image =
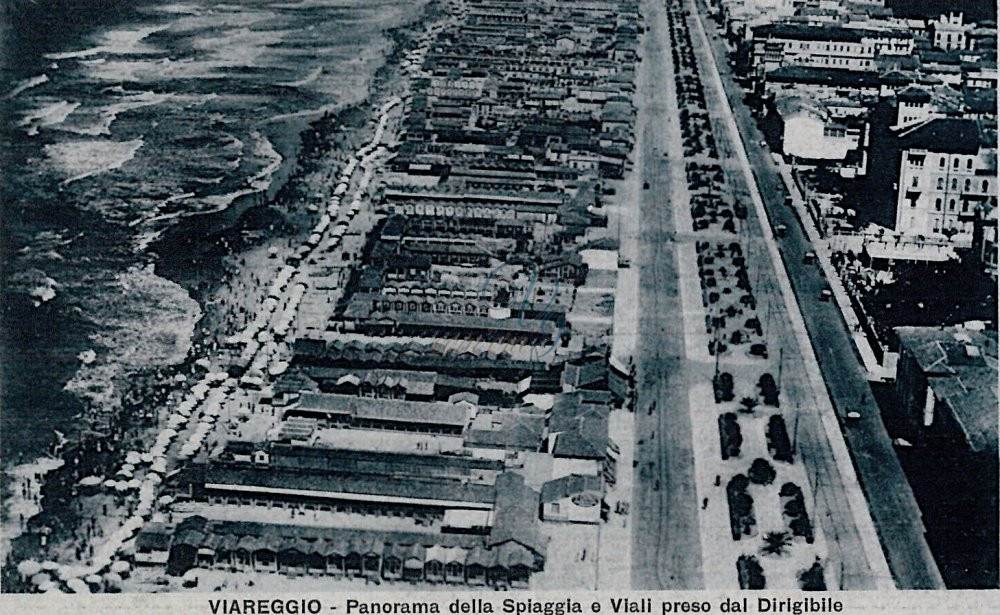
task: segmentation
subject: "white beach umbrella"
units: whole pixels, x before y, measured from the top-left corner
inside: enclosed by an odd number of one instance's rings
[[[45,560],[40,565],[42,570],[47,571],[54,571],[60,569],[60,564],[54,561],[50,560]]]
[[[162,506],[166,506],[172,503],[174,500],[173,496],[169,495],[163,495],[158,498],[158,503]]]
[[[86,476],[79,481],[79,484],[83,486],[96,486],[102,484],[103,478],[99,476]]]
[[[20,575],[25,578],[32,577],[40,572],[42,568],[40,564],[33,560],[23,560],[18,564],[17,568]]]
[[[51,580],[46,580],[37,586],[37,589],[41,592],[45,593],[51,591],[53,591],[56,587],[55,583]]]
[[[117,483],[118,482],[112,479],[108,479],[103,482],[104,487],[108,489],[112,489],[116,488]]]
[[[105,585],[112,588],[120,589],[123,582],[122,578],[119,574],[112,572],[108,572],[103,577]]]
[[[91,589],[84,580],[77,578],[73,578],[66,581],[66,586],[72,593],[83,594],[87,594],[91,593]]]
[[[84,580],[91,586],[98,586],[102,583],[102,579],[100,575],[96,574],[91,574],[86,576]]]
[[[129,489],[137,489],[139,488],[141,484],[139,480],[134,478],[129,481],[128,480],[127,487]]]
[[[141,459],[143,463],[150,463],[153,461],[154,457],[150,452],[145,452],[141,454]]]
[[[31,584],[38,586],[45,582],[51,582],[51,577],[47,574],[39,572],[33,575],[30,580]]]
[[[140,463],[141,459],[141,453],[133,450],[128,452],[125,457],[125,462],[128,464],[132,464],[134,465]]]

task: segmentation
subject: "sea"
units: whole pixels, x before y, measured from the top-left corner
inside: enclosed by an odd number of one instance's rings
[[[163,250],[164,233],[195,217],[225,210],[248,195],[265,194],[294,155],[294,137],[302,119],[362,102],[391,45],[389,30],[419,18],[419,4],[405,0],[194,0],[186,2],[91,0],[4,0],[0,49],[0,195],[2,199],[0,294],[0,459],[7,470],[51,453],[61,437],[71,437],[75,417],[86,407],[118,407],[120,382],[132,372],[178,363],[187,355],[202,308],[183,286],[158,274],[156,250]],[[198,225],[186,224],[187,232],[198,233]]]

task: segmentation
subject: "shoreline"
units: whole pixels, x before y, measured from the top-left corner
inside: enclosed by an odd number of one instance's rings
[[[387,40],[378,67],[372,73],[367,93],[358,101],[332,110],[334,106],[281,118],[281,127],[266,134],[283,157],[266,190],[241,196],[223,210],[185,217],[166,229],[144,249],[146,267],[152,264],[155,274],[181,286],[202,307],[185,358],[177,364],[155,368],[153,388],[176,389],[171,383],[182,376],[199,378],[203,354],[223,333],[204,326],[220,317],[215,302],[224,291],[232,268],[239,272],[238,262],[254,251],[270,247],[277,248],[279,264],[297,239],[304,240],[319,214],[307,207],[308,195],[296,194],[303,189],[319,188],[332,193],[333,182],[313,186],[308,175],[325,168],[328,176],[338,174],[362,141],[370,136],[378,110],[376,103],[390,97],[393,75],[400,71],[398,59],[430,19],[437,2],[426,3],[407,23],[382,31]],[[88,452],[79,440],[68,443],[62,461],[48,456],[23,465],[30,467],[40,464],[61,480],[44,481],[34,496],[22,498],[17,492],[22,483],[11,489],[13,497],[4,503],[5,515],[38,512],[23,524],[29,530],[52,527],[51,545],[43,548],[35,532],[8,538],[5,525],[3,588],[8,592],[17,575],[8,564],[19,559],[34,557],[71,537],[73,527],[73,488],[80,476],[102,469],[110,472],[129,445],[138,442],[148,444],[148,432],[131,439],[122,438],[116,448],[101,455],[105,462],[89,463],[89,470],[79,466],[80,455]],[[339,163],[332,169],[322,160],[307,159],[308,145],[326,144]],[[63,484],[62,495],[48,502],[46,495],[50,483]],[[193,260],[185,264],[177,256],[193,246],[198,252]],[[251,240],[238,239],[230,243],[226,238],[250,230]],[[257,309],[258,303],[243,297],[248,314]],[[162,402],[145,408],[155,412],[163,409]],[[73,419],[82,422],[87,419],[85,410]],[[81,428],[81,442],[87,439],[85,426]],[[62,516],[70,516],[69,523],[60,523]],[[74,463],[64,463],[75,453]],[[118,413],[129,414],[124,406]]]

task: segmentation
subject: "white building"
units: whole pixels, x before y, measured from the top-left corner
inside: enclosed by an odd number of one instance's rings
[[[543,521],[553,521],[596,524],[600,522],[603,496],[603,482],[599,476],[573,474],[548,481],[541,488],[541,516]]]
[[[802,96],[788,96],[777,99],[774,106],[780,122],[781,149],[785,155],[807,160],[844,160],[850,151],[858,147],[861,130],[847,125],[832,118],[830,111],[821,103]]]
[[[976,208],[982,206],[995,207],[997,191],[996,166],[996,144],[987,142],[979,123],[973,120],[949,118],[935,118],[909,128],[900,134],[901,144],[900,168],[898,176],[895,229],[905,235],[923,235],[940,234],[952,237],[952,241],[958,245],[971,245]]]
[[[944,50],[960,50],[966,48],[966,33],[968,26],[963,23],[963,12],[951,12],[940,15],[938,19],[930,23],[928,28],[932,33],[932,42],[934,47]]]
[[[754,72],[770,71],[783,66],[801,66],[865,71],[876,70],[876,58],[883,56],[909,56],[913,51],[914,45],[913,36],[908,30],[860,28],[836,26],[812,26],[789,23],[775,23],[754,28],[751,61]]]

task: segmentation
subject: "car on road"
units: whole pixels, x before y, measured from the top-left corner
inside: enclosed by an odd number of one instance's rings
[[[760,140],[759,142],[759,146],[762,148],[766,148],[767,147],[767,143],[766,140]]]
[[[621,257],[619,257],[618,262],[618,267],[621,268],[630,268],[631,262],[631,260],[627,258]]]
[[[794,202],[792,197],[787,195],[784,202],[785,206],[790,207],[794,205]]]
[[[809,251],[805,253],[803,259],[803,263],[810,264],[815,262],[817,256],[815,251]]]
[[[779,224],[775,229],[775,235],[779,237],[785,237],[787,230],[787,226],[783,224]]]
[[[827,288],[822,289],[819,295],[819,299],[823,301],[829,301],[832,297],[832,291],[829,287],[825,287]]]
[[[649,189],[649,183],[648,181],[643,183],[643,188],[644,190]]]
[[[846,418],[850,421],[856,421],[861,419],[861,415],[859,412],[855,411],[850,411],[846,414]]]

